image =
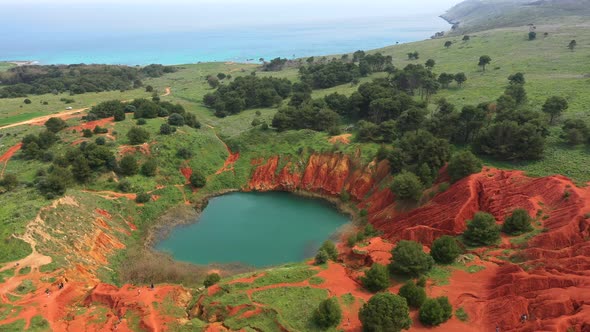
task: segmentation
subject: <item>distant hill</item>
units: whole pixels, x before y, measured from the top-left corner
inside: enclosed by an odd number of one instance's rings
[[[529,24],[538,24],[566,22],[565,18],[570,22],[580,21],[586,18],[590,17],[590,0],[474,0],[467,0],[455,6],[440,16],[456,26],[456,33],[463,33],[487,30],[495,28],[506,27],[523,26]]]

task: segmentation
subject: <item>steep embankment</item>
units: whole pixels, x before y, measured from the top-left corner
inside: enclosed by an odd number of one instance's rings
[[[373,163],[363,168],[355,162],[353,157],[339,155],[312,155],[306,164],[290,160],[284,162],[277,156],[263,162],[257,161],[248,189],[264,191],[277,190],[295,191],[300,190],[335,196],[346,190],[361,208],[367,208],[369,221],[383,232],[383,237],[392,242],[402,239],[415,240],[429,246],[435,238],[445,234],[458,235],[464,231],[467,221],[478,211],[490,212],[500,223],[514,208],[523,208],[537,218],[538,235],[522,245],[505,238],[499,247],[491,250],[481,249],[472,251],[494,267],[480,277],[478,289],[466,290],[450,300],[454,303],[465,305],[467,311],[481,323],[481,331],[500,324],[503,330],[515,329],[531,331],[546,330],[564,331],[571,326],[577,331],[590,329],[590,308],[587,302],[590,297],[590,220],[590,191],[586,188],[578,188],[567,178],[560,176],[541,178],[528,178],[521,172],[489,169],[459,181],[424,205],[408,212],[398,212],[394,196],[390,190],[379,185],[388,177],[387,163]],[[518,319],[526,312],[531,319],[523,326]],[[460,281],[455,280],[450,282],[456,288],[463,289]]]

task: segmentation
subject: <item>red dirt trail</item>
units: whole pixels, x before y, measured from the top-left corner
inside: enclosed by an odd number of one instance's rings
[[[9,160],[11,159],[13,155],[21,149],[22,145],[22,143],[18,143],[10,148],[1,156],[0,157],[0,163],[3,163],[2,169],[0,173],[0,178],[3,177],[6,168]]]

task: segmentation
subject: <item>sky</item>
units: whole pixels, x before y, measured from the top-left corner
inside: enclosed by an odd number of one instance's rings
[[[118,0],[0,0],[0,6],[3,12],[2,19],[5,25],[10,27],[39,26],[50,28],[56,31],[75,28],[83,30],[86,24],[104,24],[106,28],[128,31],[149,29],[152,21],[157,20],[159,29],[163,27],[169,31],[178,31],[209,27],[214,28],[226,26],[252,26],[315,21],[320,19],[324,22],[329,20],[340,21],[350,18],[392,17],[401,19],[415,15],[431,14],[437,17],[462,0],[281,0]]]

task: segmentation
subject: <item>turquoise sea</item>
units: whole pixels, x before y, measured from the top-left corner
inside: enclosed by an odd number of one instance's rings
[[[353,52],[359,49],[373,49],[395,44],[427,39],[437,31],[448,30],[448,24],[434,14],[400,16],[388,15],[360,18],[317,18],[301,21],[276,19],[269,22],[257,19],[255,14],[246,22],[233,22],[236,24],[209,24],[205,18],[196,20],[204,24],[173,25],[173,17],[163,21],[153,20],[147,24],[144,19],[138,24],[122,18],[124,10],[119,16],[104,18],[93,17],[85,20],[79,12],[69,15],[53,13],[53,8],[30,10],[26,14],[10,15],[12,8],[3,6],[7,14],[0,22],[0,61],[14,61],[19,60],[38,61],[42,64],[96,63],[142,65],[153,63],[176,64],[215,61],[256,62],[260,58],[284,57],[288,58]],[[143,14],[148,21],[151,16]]]

